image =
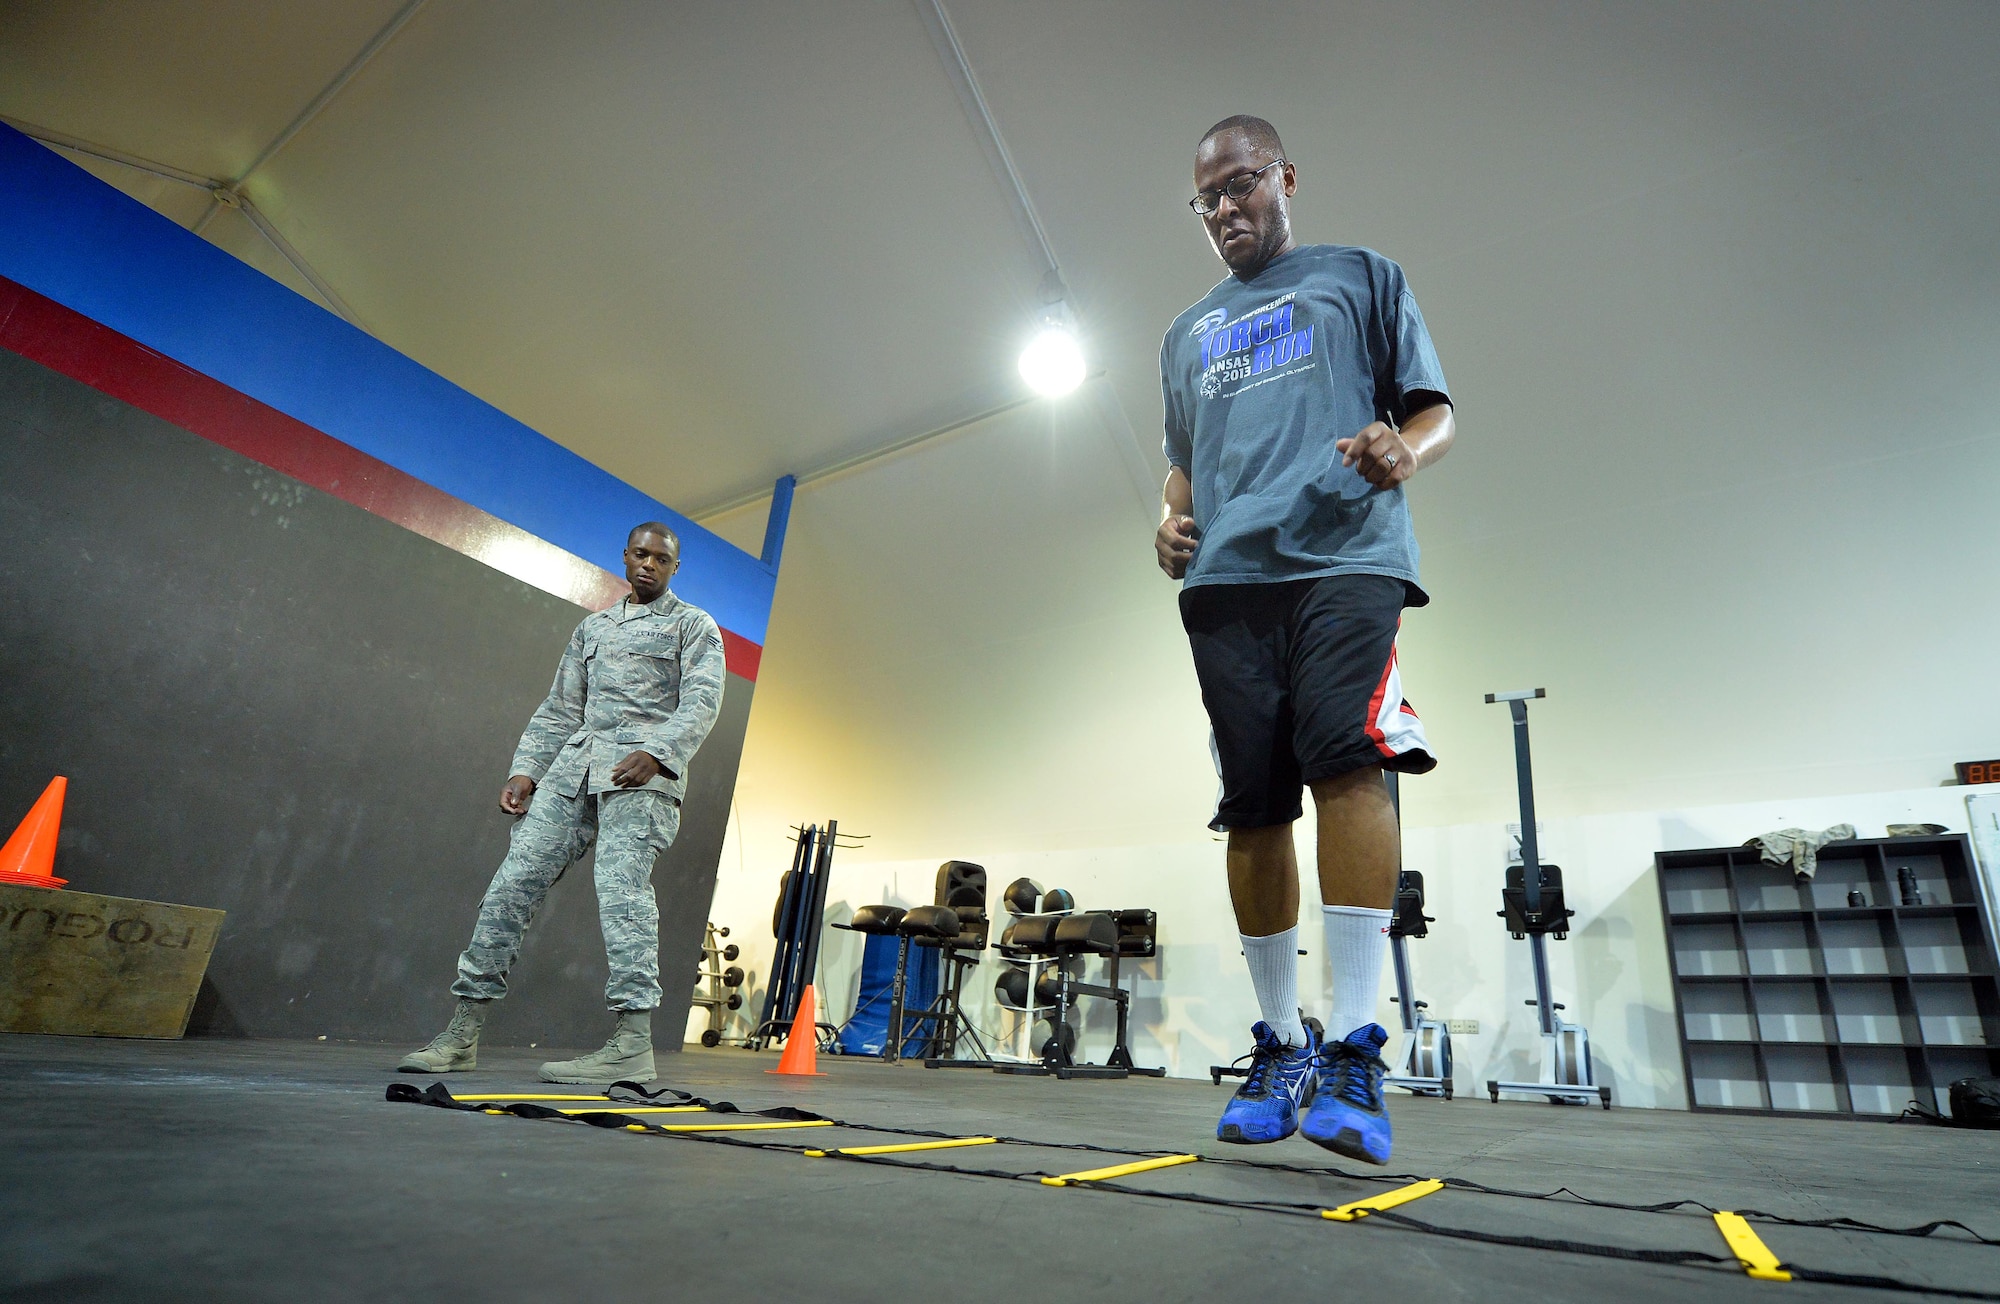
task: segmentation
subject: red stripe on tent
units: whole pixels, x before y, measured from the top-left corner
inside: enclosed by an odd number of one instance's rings
[[[18,354],[531,585],[589,609],[603,609],[630,591],[622,578],[456,498],[6,278],[0,276],[0,345]],[[761,646],[724,630],[729,672],[754,681],[761,661]]]
[[[761,660],[761,646],[724,629],[722,635],[728,672],[754,682],[757,678]]]

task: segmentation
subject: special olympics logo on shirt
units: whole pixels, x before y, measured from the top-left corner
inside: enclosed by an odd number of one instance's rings
[[[1198,338],[1219,327],[1227,320],[1226,310],[1218,308],[1207,313],[1193,325],[1189,333],[1189,338]]]

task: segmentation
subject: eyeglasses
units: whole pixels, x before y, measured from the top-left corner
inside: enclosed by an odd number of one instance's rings
[[[1237,175],[1220,188],[1199,191],[1188,203],[1193,212],[1201,216],[1211,215],[1218,210],[1221,198],[1225,195],[1232,200],[1239,203],[1248,197],[1257,186],[1263,173],[1287,163],[1281,158],[1253,171]]]

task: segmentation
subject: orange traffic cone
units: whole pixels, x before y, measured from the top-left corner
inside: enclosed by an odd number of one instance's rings
[[[53,876],[54,859],[67,782],[65,777],[56,776],[0,851],[0,883],[55,889],[64,886],[67,880]]]
[[[816,1069],[817,1024],[813,986],[808,985],[803,994],[778,1067],[765,1072],[782,1075],[825,1076]]]

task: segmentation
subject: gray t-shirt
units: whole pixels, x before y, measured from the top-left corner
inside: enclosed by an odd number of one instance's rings
[[[1405,395],[1417,389],[1449,394],[1437,354],[1400,266],[1371,249],[1315,244],[1284,253],[1248,283],[1229,276],[1174,321],[1161,351],[1166,457],[1189,474],[1199,543],[1184,584],[1264,583],[1351,573],[1388,575],[1406,581],[1412,606],[1429,601],[1418,586],[1418,550],[1403,489],[1378,490],[1342,462],[1333,444],[1381,418],[1405,419]]]

